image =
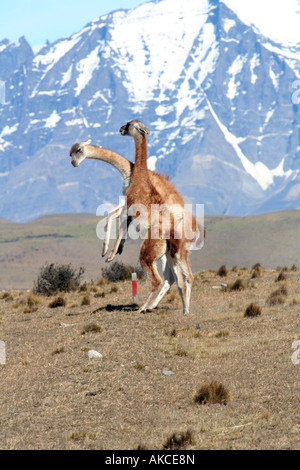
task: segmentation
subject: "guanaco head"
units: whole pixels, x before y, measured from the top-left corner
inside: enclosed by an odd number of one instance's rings
[[[72,147],[70,151],[70,155],[72,158],[71,162],[74,167],[78,167],[81,162],[87,157],[87,150],[86,145],[90,144],[92,140],[88,140],[80,143],[75,143]]]
[[[137,138],[141,135],[145,135],[146,134],[150,135],[151,133],[141,121],[135,120],[131,120],[133,121],[130,121],[125,125],[120,128],[120,133],[125,136],[126,135],[132,136],[133,138]]]

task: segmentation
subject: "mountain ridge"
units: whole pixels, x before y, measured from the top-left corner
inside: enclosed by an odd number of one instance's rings
[[[149,166],[164,174],[168,174],[188,203],[204,203],[207,214],[248,215],[300,207],[299,136],[299,109],[292,101],[292,85],[297,78],[298,61],[295,66],[280,54],[270,51],[264,44],[272,42],[257,33],[251,26],[244,24],[226,4],[217,0],[193,0],[176,6],[169,0],[144,3],[133,10],[117,10],[90,22],[82,30],[45,46],[34,55],[25,38],[16,46],[4,40],[0,44],[0,63],[7,48],[14,58],[14,64],[0,78],[5,84],[5,102],[0,105],[0,176],[1,186],[0,217],[23,222],[51,212],[96,212],[97,206],[105,201],[116,205],[123,184],[115,170],[99,162],[85,162],[75,171],[68,160],[69,149],[75,141],[91,139],[94,144],[110,148],[132,160],[134,153],[133,142],[118,135],[119,127],[132,118],[140,118],[151,129],[152,135],[148,140]]]

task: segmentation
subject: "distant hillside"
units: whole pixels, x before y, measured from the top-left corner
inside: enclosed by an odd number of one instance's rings
[[[86,280],[101,278],[101,268],[105,266],[105,259],[101,258],[102,242],[96,235],[96,226],[101,218],[88,214],[58,214],[39,218],[24,224],[20,224],[0,218],[0,289],[17,288],[31,288],[41,266],[47,263],[71,263],[75,266],[84,266],[86,270]],[[191,261],[194,272],[211,268],[218,268],[221,264],[225,264],[229,267],[236,265],[249,267],[258,262],[267,268],[282,266],[300,265],[300,211],[292,210],[247,217],[207,216],[205,220],[207,235],[204,248],[200,251],[191,252]],[[115,259],[132,264],[138,264],[139,247],[141,243],[127,240],[123,254]]]

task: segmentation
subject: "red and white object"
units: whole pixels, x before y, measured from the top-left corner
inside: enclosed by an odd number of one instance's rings
[[[137,286],[137,277],[136,273],[132,273],[132,286],[133,300],[134,304],[138,304]]]

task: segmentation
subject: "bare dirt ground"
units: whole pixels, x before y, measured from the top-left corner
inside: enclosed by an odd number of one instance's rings
[[[292,362],[293,342],[300,339],[300,271],[285,270],[286,281],[275,282],[280,271],[262,269],[260,276],[252,279],[252,269],[236,268],[222,278],[214,271],[202,271],[196,275],[193,287],[191,314],[184,316],[175,286],[155,311],[140,316],[132,306],[131,282],[89,284],[86,289],[63,295],[67,305],[50,309],[49,304],[55,297],[34,296],[31,292],[12,291],[0,294],[0,339],[6,345],[6,363],[0,366],[0,449],[135,449],[139,448],[161,449],[172,434],[190,430],[194,439],[185,448],[192,449],[300,449],[300,365]],[[195,394],[202,385],[215,380],[229,389],[231,397],[227,404],[201,405],[194,402]],[[261,308],[261,316],[244,317],[244,312],[252,301]],[[244,280],[241,291],[213,287],[232,283],[238,279]],[[144,298],[151,288],[148,281],[138,285],[140,300]],[[282,288],[281,300],[270,305],[269,295]],[[99,351],[104,357],[89,359],[88,350]],[[163,370],[175,372],[164,376]]]

